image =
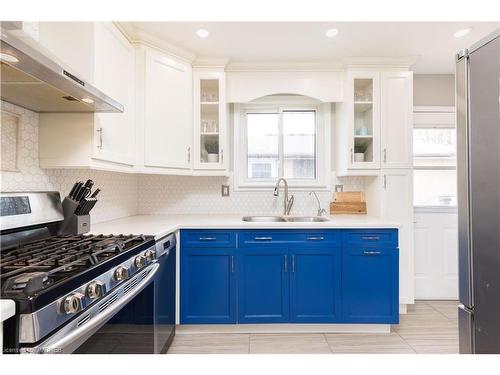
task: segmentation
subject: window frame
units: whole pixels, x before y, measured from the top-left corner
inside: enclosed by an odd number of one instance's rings
[[[455,107],[430,107],[425,106],[421,107],[414,107],[414,123],[412,131],[412,135],[415,129],[453,129],[457,132],[457,128],[455,118]],[[424,210],[427,212],[444,212],[456,210],[456,205],[415,205],[415,199],[413,203],[415,210]],[[437,165],[433,166],[415,165],[415,155],[413,152],[412,159],[413,170],[433,171],[436,170],[457,170],[456,159],[455,157],[455,166],[447,165]],[[449,120],[451,115],[454,120]]]
[[[267,190],[275,186],[277,179],[283,176],[284,168],[284,139],[282,115],[284,111],[309,111],[314,110],[316,114],[315,129],[315,179],[287,179],[291,188],[298,191],[315,189],[321,191],[329,190],[328,170],[330,172],[330,140],[331,108],[330,103],[323,103],[313,99],[299,96],[270,96],[251,103],[239,104],[234,104],[234,186],[236,191],[254,191]],[[280,117],[279,124],[279,137],[278,141],[279,163],[278,177],[267,179],[248,179],[248,146],[246,117],[247,113],[278,113]]]

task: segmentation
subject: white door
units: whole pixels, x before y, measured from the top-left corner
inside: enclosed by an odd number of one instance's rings
[[[413,119],[413,79],[412,72],[382,72],[381,78],[381,168],[412,168],[412,141]]]
[[[403,304],[413,303],[414,299],[413,249],[413,174],[411,169],[394,169],[392,170],[382,170],[381,177],[382,192],[381,197],[381,215],[383,218],[400,224],[399,233],[400,291],[400,303]]]
[[[145,161],[144,166],[186,169],[191,168],[193,150],[192,149],[193,120],[192,100],[192,73],[191,66],[173,59],[156,51],[148,49],[146,53],[145,96]]]
[[[439,210],[419,209],[415,213],[415,298],[422,299],[458,299],[458,237],[457,214],[456,209],[444,209]]]
[[[124,113],[107,113],[95,114],[94,121],[94,158],[107,161],[132,165],[134,164],[134,151],[135,143],[134,130],[135,123],[134,119],[135,107],[134,63],[135,59],[134,48],[115,26],[110,23],[97,22],[95,26],[95,85],[106,94],[124,106]]]

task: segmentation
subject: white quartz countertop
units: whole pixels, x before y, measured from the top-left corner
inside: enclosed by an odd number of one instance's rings
[[[15,303],[13,300],[1,299],[0,302],[1,309],[0,310],[0,322],[2,322],[13,316],[15,313]]]
[[[330,216],[330,221],[324,222],[248,222],[241,221],[244,215],[135,215],[91,225],[91,234],[136,234],[153,235],[159,238],[181,229],[267,229],[290,228],[300,229],[355,228],[399,228],[398,223],[385,220],[375,217],[364,215],[340,215]]]

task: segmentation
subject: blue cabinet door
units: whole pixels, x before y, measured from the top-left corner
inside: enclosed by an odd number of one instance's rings
[[[398,248],[359,247],[361,248],[343,248],[342,260],[343,320],[347,323],[399,323],[399,292],[398,283],[399,271]]]
[[[181,323],[186,324],[198,324],[207,323],[220,324],[236,322],[237,296],[235,250],[228,248],[182,248],[181,255],[181,280],[180,291],[181,297],[180,305]]]
[[[340,247],[315,248],[311,247],[290,248],[290,307],[291,321],[298,323],[327,323],[340,322],[341,318],[341,251]]]
[[[238,323],[281,323],[289,321],[289,264],[288,249],[262,246],[239,249],[238,311]]]

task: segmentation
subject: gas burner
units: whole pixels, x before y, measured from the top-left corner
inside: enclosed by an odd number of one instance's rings
[[[3,285],[2,290],[3,292],[10,291],[21,291],[27,294],[31,294],[44,288],[48,282],[48,274],[45,272],[31,272],[29,273],[24,273],[18,276],[10,277],[12,278],[7,279]]]
[[[55,284],[61,284],[65,281],[121,254],[152,240],[152,238],[141,235],[64,235],[49,237],[7,249],[2,249],[0,256],[2,294],[7,296],[22,295],[29,297],[34,293],[47,288]]]

